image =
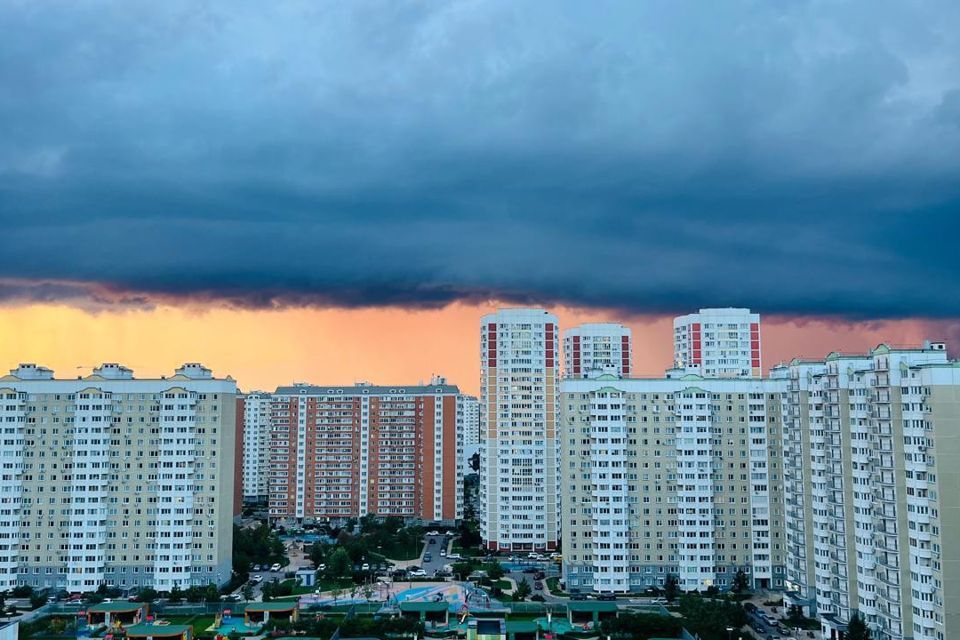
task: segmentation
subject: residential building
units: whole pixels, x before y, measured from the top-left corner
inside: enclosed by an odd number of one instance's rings
[[[743,308],[718,308],[714,309],[702,309],[697,313],[674,318],[674,344],[675,366],[705,377],[729,378],[734,377],[758,378],[762,376],[762,365],[760,331],[760,315]]]
[[[561,435],[563,574],[569,592],[628,593],[663,584],[673,574],[683,590],[729,589],[741,569],[756,588],[782,589],[785,557],[780,430],[780,400],[786,381],[769,379],[706,378],[675,369],[656,379],[624,379],[608,374],[586,379],[565,379],[561,384]]]
[[[820,619],[824,638],[840,639],[854,613],[864,618],[878,640],[942,640],[960,637],[960,545],[954,544],[960,532],[960,364],[948,360],[944,343],[929,343],[917,348],[894,348],[883,344],[863,354],[832,353],[822,360],[795,360],[779,369],[789,383],[782,406],[786,473],[787,580],[786,607],[798,607]]]
[[[267,504],[269,495],[269,455],[272,405],[273,399],[270,393],[259,391],[254,391],[238,397],[240,422],[242,426],[242,493],[244,503]]]
[[[631,341],[631,330],[622,324],[610,323],[588,323],[564,331],[563,343],[564,363],[564,375],[568,378],[588,378],[592,372],[607,373],[620,377],[630,377],[632,350]]]
[[[103,583],[125,589],[152,587],[158,590],[229,582],[231,574],[232,520],[237,385],[231,378],[217,379],[202,365],[188,362],[169,377],[137,379],[129,368],[110,362],[94,369],[90,376],[59,379],[47,368],[24,363],[0,379],[0,418],[4,432],[3,457],[6,468],[0,486],[0,591],[20,585],[74,592],[93,592]]]
[[[305,520],[338,520],[370,514],[452,523],[462,517],[463,442],[466,396],[442,378],[434,378],[429,385],[381,386],[364,383],[348,386],[296,384],[277,388],[271,399],[269,454],[269,515],[274,518],[301,522]]]
[[[481,446],[480,442],[479,413],[479,400],[473,396],[465,396],[464,401],[464,439],[463,454],[464,474],[476,473],[475,469],[471,467],[471,460],[480,453]]]
[[[482,451],[480,480],[481,536],[490,549],[526,551],[555,549],[559,538],[558,509],[558,456],[556,430],[559,368],[558,355],[559,332],[557,318],[543,309],[505,309],[482,317],[480,329],[481,361],[481,388],[480,411]]]

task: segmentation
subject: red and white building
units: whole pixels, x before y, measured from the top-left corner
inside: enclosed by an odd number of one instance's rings
[[[702,309],[697,313],[674,318],[674,344],[675,366],[708,378],[762,378],[762,368],[760,330],[760,315],[743,308],[717,308],[713,309]]]
[[[437,377],[429,385],[377,386],[363,383],[348,387],[301,384],[280,387],[272,394],[269,442],[269,511],[271,518],[301,522],[305,519],[335,520],[371,514],[435,522],[453,522],[462,518],[463,434],[465,397],[458,388]]]
[[[617,323],[588,323],[564,331],[563,345],[564,359],[564,378],[588,378],[591,373],[611,374],[621,378],[630,377],[631,373],[632,347],[632,333],[629,328]]]
[[[489,549],[524,551],[555,549],[559,540],[558,505],[559,456],[557,435],[559,370],[559,330],[557,317],[542,309],[505,309],[482,317],[480,325],[481,371],[480,426],[481,432],[481,469],[480,474],[481,536]]]

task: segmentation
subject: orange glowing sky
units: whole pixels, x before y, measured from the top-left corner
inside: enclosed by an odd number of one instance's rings
[[[497,303],[477,306],[457,303],[440,310],[295,308],[271,311],[159,306],[151,310],[102,311],[94,313],[67,306],[36,304],[6,307],[0,315],[0,370],[12,368],[19,362],[34,362],[53,368],[59,378],[88,374],[90,367],[105,361],[118,361],[134,369],[136,377],[171,374],[175,366],[187,361],[199,361],[212,368],[216,376],[233,375],[242,390],[269,389],[298,380],[320,384],[348,384],[362,380],[386,384],[410,384],[440,373],[465,391],[476,394],[479,384],[479,317],[496,309]],[[896,344],[917,344],[925,338],[945,338],[934,333],[944,327],[921,319],[860,323],[770,317],[762,319],[763,368],[797,355],[821,356],[832,350],[863,350],[884,341]],[[670,316],[626,316],[613,311],[553,307],[563,328],[584,322],[623,321],[634,331],[634,366],[636,375],[659,375],[672,359]]]

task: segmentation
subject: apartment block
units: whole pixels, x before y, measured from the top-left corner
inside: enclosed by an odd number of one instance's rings
[[[3,425],[4,472],[0,481],[0,591],[20,585],[88,593],[105,584],[129,590],[147,586],[166,591],[176,586],[223,584],[230,580],[234,483],[236,383],[230,378],[217,379],[202,364],[190,363],[178,368],[170,378],[138,379],[129,368],[110,362],[94,369],[91,376],[57,379],[49,368],[24,363],[0,379],[0,421]]]
[[[242,495],[244,503],[267,504],[269,496],[269,455],[272,406],[273,399],[270,393],[254,391],[239,397],[239,416],[242,429]]]
[[[622,379],[609,374],[586,379],[565,379],[561,384],[561,464],[563,552],[563,575],[570,592],[628,593],[663,584],[668,574],[676,577],[682,590],[729,589],[738,570],[743,570],[756,588],[782,589],[785,557],[780,420],[780,400],[786,381],[769,379],[706,378],[675,369],[656,379]]]
[[[467,399],[457,388],[436,377],[429,385],[379,386],[363,383],[348,387],[299,384],[279,387],[271,396],[269,451],[269,516],[287,520],[338,520],[370,514],[452,523],[462,517],[463,437]]]
[[[864,354],[833,353],[822,360],[794,360],[777,373],[789,381],[783,404],[787,544],[786,608],[796,606],[820,619],[824,638],[841,639],[854,612],[864,618],[879,640],[942,640],[960,637],[960,545],[953,543],[960,534],[960,364],[948,360],[944,343],[928,343],[918,348],[896,348],[884,345]]]
[[[588,378],[593,373],[606,373],[622,377],[629,377],[631,373],[632,345],[632,333],[630,329],[621,324],[609,323],[588,323],[564,331],[563,343],[564,363],[564,375],[568,378]]]
[[[505,309],[482,317],[480,328],[481,363],[481,387],[480,410],[482,448],[480,481],[481,535],[489,549],[524,551],[555,549],[559,538],[558,513],[558,444],[556,433],[559,367],[559,332],[557,318],[543,309]]]
[[[713,309],[702,309],[697,313],[674,318],[674,344],[675,366],[696,374],[712,378],[745,377],[759,378],[762,374],[762,362],[760,332],[760,315],[743,308],[717,308]]]

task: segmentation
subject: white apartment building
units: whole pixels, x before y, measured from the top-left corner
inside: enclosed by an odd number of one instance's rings
[[[563,553],[563,575],[569,592],[628,593],[663,584],[668,575],[675,575],[682,590],[729,589],[738,570],[743,570],[755,587],[778,589],[783,587],[785,547],[783,529],[780,399],[786,381],[767,379],[708,379],[676,369],[657,379],[621,379],[609,374],[589,379],[565,379],[561,384],[561,465]]]
[[[268,481],[269,471],[269,440],[272,397],[270,393],[259,391],[254,391],[240,396],[240,408],[242,421],[242,498],[244,503],[266,503],[269,495]]]
[[[481,510],[481,535],[488,548],[503,550],[554,550],[560,537],[557,519],[558,481],[556,426],[559,370],[559,333],[557,317],[542,309],[504,309],[483,317],[480,325],[481,369],[480,423],[482,440],[480,492]]]
[[[464,473],[471,473],[475,472],[469,466],[471,459],[480,452],[481,447],[480,440],[480,410],[478,397],[470,396],[465,396],[463,405],[464,421],[464,438],[463,455]]]
[[[819,361],[797,360],[779,368],[778,375],[789,381],[783,406],[787,540],[788,544],[786,608],[797,606],[820,619],[824,638],[839,639],[854,612],[864,618],[878,640],[949,640],[960,635],[960,545],[955,543],[960,529],[960,364],[948,360],[943,343],[928,343],[918,348],[892,348],[884,344],[865,354],[834,353]]]
[[[110,362],[94,369],[89,377],[56,379],[51,369],[24,363],[0,379],[0,419],[5,437],[2,449],[5,471],[0,481],[0,591],[22,585],[74,592],[94,592],[102,583],[130,590],[147,586],[167,592],[174,586],[225,584],[231,577],[232,515],[234,481],[236,384],[231,378],[214,379],[209,369],[192,362],[181,367],[170,377],[137,380],[129,368]]]
[[[762,376],[762,366],[760,332],[760,315],[743,308],[718,308],[714,309],[702,309],[697,313],[674,318],[674,344],[675,366],[705,377],[727,378],[732,377],[758,378]]]
[[[594,373],[606,373],[621,377],[629,377],[631,373],[632,349],[632,333],[630,329],[621,324],[611,323],[587,323],[564,331],[563,340],[564,366],[564,375],[568,378],[588,378]]]

